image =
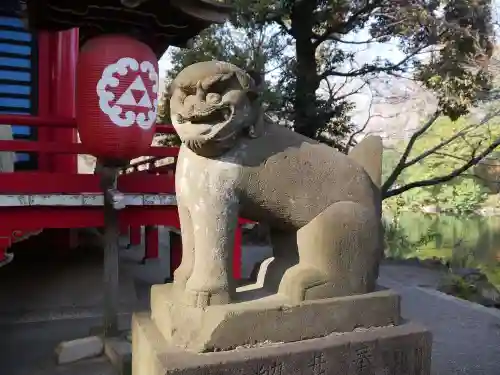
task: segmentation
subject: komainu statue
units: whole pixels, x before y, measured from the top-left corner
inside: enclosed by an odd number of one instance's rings
[[[293,302],[374,292],[382,250],[381,202],[380,191],[382,145],[380,137],[368,137],[346,155],[275,123],[263,113],[258,80],[232,64],[215,61],[194,63],[182,71],[171,84],[171,116],[173,124],[182,141],[176,175],[176,186],[183,244],[183,259],[174,276],[174,288],[182,288],[188,304],[194,307],[229,303],[234,300],[235,290],[231,271],[234,234],[239,216],[270,225],[274,258],[268,263],[263,283],[264,289],[286,295]]]

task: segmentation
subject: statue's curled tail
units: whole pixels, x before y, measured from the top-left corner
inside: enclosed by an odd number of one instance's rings
[[[383,145],[381,137],[373,135],[366,137],[349,152],[349,156],[365,169],[375,185],[379,187],[381,186],[382,170],[382,161]]]

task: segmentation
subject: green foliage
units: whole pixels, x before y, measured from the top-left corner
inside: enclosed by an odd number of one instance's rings
[[[441,282],[440,290],[441,289],[452,295],[465,300],[471,300],[477,293],[477,287],[471,282],[466,280],[460,276],[451,273],[445,276]]]
[[[439,118],[415,143],[410,153],[408,160],[418,158],[428,152],[428,155],[418,162],[402,171],[395,183],[402,185],[414,182],[431,180],[436,177],[448,174],[457,169],[483,150],[500,136],[500,122],[497,116],[481,125],[475,117],[465,116],[456,121],[452,121],[446,117]],[[410,209],[419,209],[423,206],[432,205],[438,206],[441,210],[451,213],[469,213],[477,209],[488,197],[487,190],[472,170],[448,182],[407,191],[402,194],[403,205]],[[397,159],[396,153],[401,155],[407,143],[401,143],[396,146],[387,157],[391,160],[392,169]]]
[[[397,164],[401,156],[401,154],[397,149],[389,148],[390,149],[385,149],[383,153],[382,168],[382,181],[385,181],[393,171]]]
[[[393,258],[403,259],[408,257],[413,253],[415,249],[426,245],[432,241],[435,237],[435,234],[432,228],[427,228],[427,230],[423,232],[412,232],[417,234],[417,236],[408,233],[404,221],[401,221],[401,215],[398,214],[391,217],[391,219],[384,218],[383,222],[385,234],[385,243],[386,253]]]
[[[482,186],[470,179],[462,178],[458,178],[451,183],[443,184],[439,186],[439,191],[437,192],[436,203],[442,210],[446,212],[459,214],[464,213],[470,213],[477,209],[482,202],[486,199],[487,195]]]
[[[305,135],[345,150],[344,139],[353,129],[350,114],[354,106],[350,95],[358,91],[354,82],[368,81],[377,74],[384,73],[413,76],[436,93],[443,113],[453,119],[465,114],[473,103],[478,93],[487,88],[488,78],[483,69],[471,69],[475,62],[487,60],[491,52],[491,38],[492,33],[490,11],[491,5],[488,0],[406,0],[402,1],[382,0],[367,1],[357,0],[234,0],[236,11],[230,24],[211,27],[195,39],[192,50],[178,50],[171,52],[174,68],[167,74],[172,77],[185,66],[197,61],[217,59],[233,62],[243,68],[254,70],[266,76],[265,101],[272,113],[284,124]],[[377,55],[371,60],[362,59],[358,52],[367,46],[376,46],[381,43],[397,44],[405,57],[398,61]],[[429,53],[430,48],[439,46],[437,52]]]
[[[444,215],[431,215],[409,212],[400,212],[395,215],[391,212],[386,212],[384,216],[389,223],[390,227],[386,224],[387,252],[391,257],[402,258],[417,257],[422,259],[439,258],[451,263],[456,267],[469,267],[474,265],[473,260],[475,259],[479,262],[483,262],[490,258],[492,254],[486,253],[482,249],[491,249],[494,244],[494,239],[487,234],[494,230],[488,220],[480,217],[471,217],[465,218],[460,216]],[[489,238],[490,241],[482,242],[483,238]],[[389,222],[388,217],[392,218]]]
[[[428,64],[419,66],[417,76],[426,86],[436,93],[443,113],[454,120],[467,113],[469,108],[476,100],[478,92],[489,88],[490,77],[486,70],[480,69],[471,69],[471,66],[480,66],[491,57],[493,46],[492,40],[491,7],[491,2],[483,0],[477,1],[459,0],[443,1],[445,15],[444,20],[448,26],[440,38],[442,46],[439,54],[432,57]],[[436,37],[443,31],[433,20],[429,20],[429,24],[435,28]]]
[[[490,193],[495,195],[489,198],[489,207],[493,206],[498,207],[500,202],[499,203],[500,181],[500,152],[493,152],[486,158],[476,165],[474,169],[474,175],[478,177],[478,182],[486,188]]]
[[[498,257],[498,245],[500,241],[500,217],[487,218],[478,216],[426,215],[421,213],[401,212],[394,216],[392,212],[384,214],[386,231],[386,254],[391,257],[403,259],[416,257],[420,259],[438,259],[447,264],[453,269],[460,268],[478,268],[487,275],[489,280],[496,286],[500,286],[500,263]]]

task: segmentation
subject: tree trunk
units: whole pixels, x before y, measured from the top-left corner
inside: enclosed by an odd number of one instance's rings
[[[320,125],[316,118],[316,91],[319,86],[319,79],[317,73],[317,64],[315,54],[316,50],[312,40],[312,33],[314,22],[314,11],[316,7],[317,0],[307,0],[296,2],[291,13],[291,32],[296,41],[296,76],[294,106],[294,125],[295,131],[311,138],[316,137],[316,132]]]

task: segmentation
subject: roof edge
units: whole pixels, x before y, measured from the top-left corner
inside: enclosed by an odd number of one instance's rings
[[[179,9],[185,13],[195,18],[212,23],[223,23],[227,21],[233,9],[231,5],[212,0],[171,0],[171,5]]]

